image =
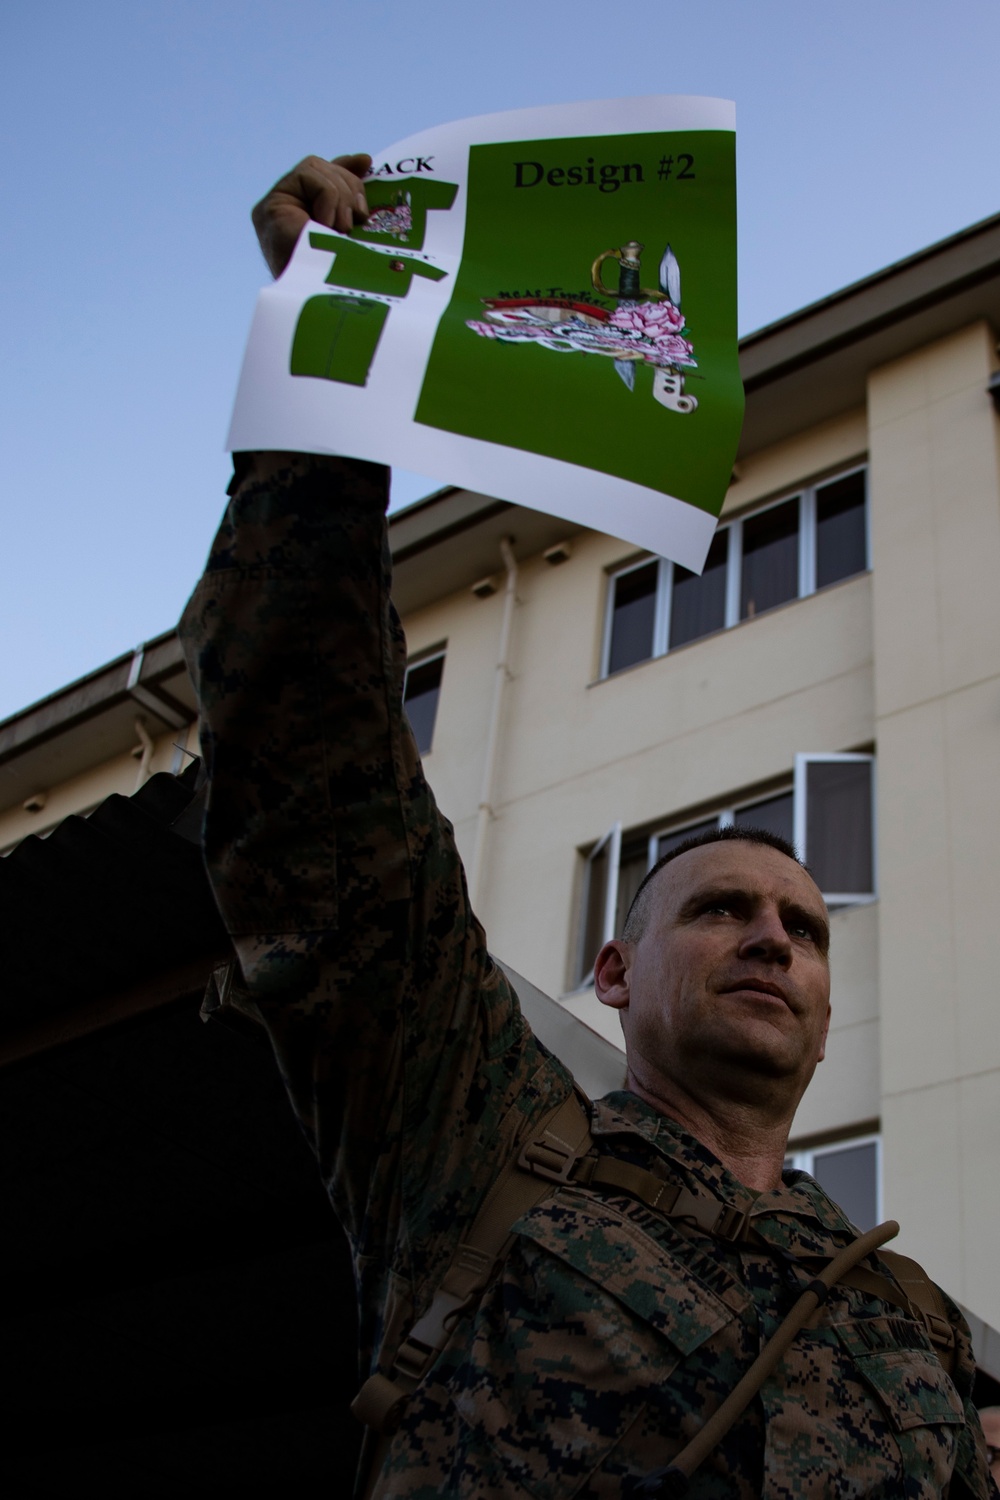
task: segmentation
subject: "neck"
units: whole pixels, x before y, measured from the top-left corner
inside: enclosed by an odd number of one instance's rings
[[[701,1100],[661,1079],[652,1089],[636,1076],[630,1067],[627,1079],[627,1088],[660,1113],[673,1120],[717,1156],[723,1164],[744,1186],[760,1192],[779,1187],[794,1106],[776,1111],[773,1100],[768,1104],[729,1097]]]

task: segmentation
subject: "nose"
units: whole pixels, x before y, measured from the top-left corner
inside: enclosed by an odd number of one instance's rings
[[[740,945],[739,952],[741,958],[761,958],[785,968],[791,964],[792,947],[790,938],[776,906],[767,905],[758,909],[745,928]]]

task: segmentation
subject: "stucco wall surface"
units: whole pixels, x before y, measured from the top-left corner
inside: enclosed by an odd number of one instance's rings
[[[906,1221],[907,1247],[963,1301],[996,1327],[1000,1317],[1000,1280],[995,1273],[1000,1214],[995,1196],[1000,1103],[1000,1027],[997,1016],[996,897],[1000,881],[1000,517],[997,423],[985,386],[995,362],[995,334],[981,322],[872,373],[869,385],[872,506],[874,675],[879,768],[878,835],[881,895],[879,976],[886,1210]]]

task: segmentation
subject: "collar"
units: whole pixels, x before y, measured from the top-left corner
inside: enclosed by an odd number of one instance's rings
[[[758,1193],[741,1183],[710,1149],[677,1123],[628,1091],[615,1091],[593,1104],[592,1133],[601,1146],[617,1137],[615,1154],[647,1158],[649,1148],[690,1184],[706,1190],[722,1201],[749,1215],[754,1228],[768,1241],[797,1255],[830,1256],[832,1238],[836,1243],[857,1237],[858,1232],[835,1203],[807,1173],[787,1170],[779,1187]]]

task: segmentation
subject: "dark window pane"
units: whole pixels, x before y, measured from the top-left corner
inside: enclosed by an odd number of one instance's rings
[[[713,818],[706,821],[660,836],[658,840],[657,853],[657,859],[661,858],[686,840],[700,835],[718,827],[718,818]]]
[[[649,868],[648,851],[648,839],[642,839],[623,846],[620,862],[616,905],[615,934],[620,936],[623,930],[626,916],[637,890]]]
[[[817,527],[816,584],[819,588],[865,570],[866,564],[865,507],[865,473],[861,471],[822,487],[817,493]]]
[[[841,1208],[853,1224],[863,1232],[872,1229],[877,1222],[877,1146],[875,1141],[814,1154],[812,1176]]]
[[[612,673],[652,656],[658,567],[656,561],[643,566],[613,579],[614,596],[608,669]]]
[[[720,629],[725,623],[726,572],[729,533],[727,529],[716,533],[710,548],[703,573],[699,576],[676,564],[673,569],[669,644],[672,649]]]
[[[741,808],[734,814],[734,822],[738,825],[758,827],[777,835],[792,843],[793,839],[793,794],[789,792]]]
[[[798,596],[798,498],[751,517],[743,523],[743,549],[741,603],[741,619],[751,618]]]
[[[870,762],[830,762],[814,761],[807,765],[806,856],[816,881],[823,893],[873,894],[872,819],[872,767]]]
[[[609,876],[611,839],[607,839],[595,854],[589,859],[586,870],[586,886],[584,912],[584,928],[581,949],[581,960],[576,982],[582,984],[590,977],[595,959],[604,941],[605,911]]]
[[[407,668],[404,690],[404,705],[418,749],[422,755],[428,753],[431,748],[440,692],[444,660],[443,655]]]

